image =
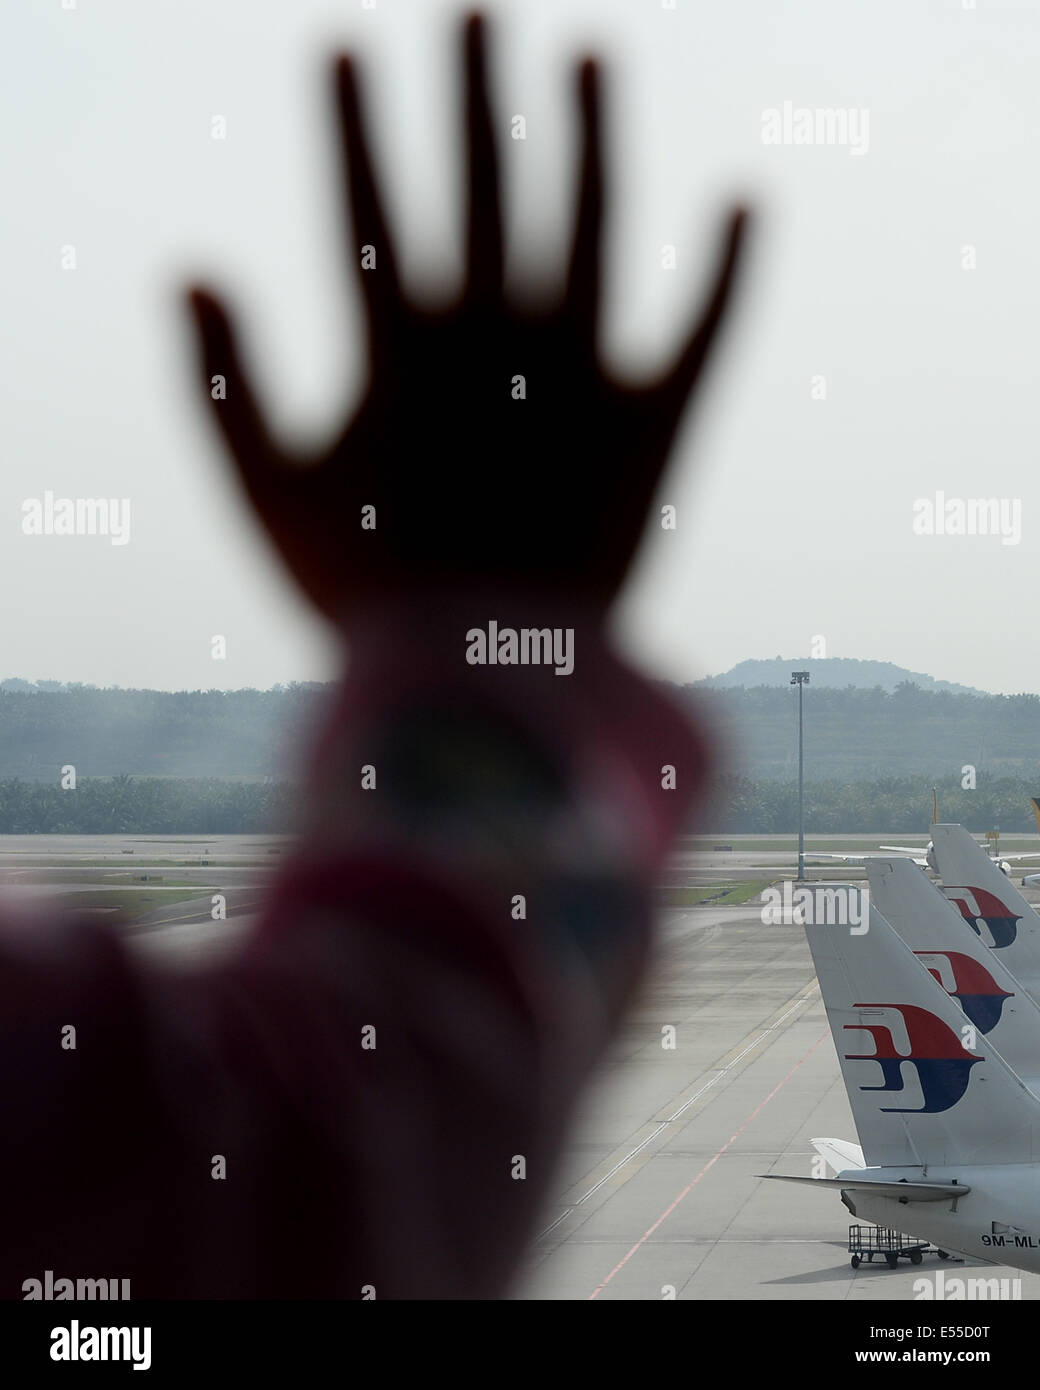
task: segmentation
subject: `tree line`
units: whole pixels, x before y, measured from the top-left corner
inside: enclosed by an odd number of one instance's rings
[[[260,778],[293,775],[299,742],[322,717],[332,685],[304,683],[269,690],[193,691],[122,690],[67,686],[56,691],[7,680],[0,687],[0,777],[57,782],[62,766],[74,765],[78,777],[110,777],[120,774],[190,778]]]
[[[193,835],[291,832],[295,827],[298,801],[296,788],[286,781],[250,782],[211,778],[197,779],[131,778],[125,775],[109,779],[81,779],[74,789],[63,789],[60,785],[26,781],[17,778],[0,780],[0,834],[181,834]]]
[[[139,777],[255,779],[295,776],[299,744],[322,719],[332,685],[302,683],[270,690],[188,691],[97,689],[7,680],[0,684],[0,777],[57,783],[62,765],[73,764],[79,777],[110,777],[123,773]],[[979,695],[924,689],[906,680],[893,689],[807,687],[805,693],[805,767],[809,782],[860,781],[919,773],[933,778],[958,774],[970,764],[980,776],[1040,776],[1040,695]],[[677,701],[721,732],[731,770],[755,780],[785,781],[797,775],[797,696],[791,686],[709,688],[669,686]]]
[[[0,780],[0,834],[231,834],[292,832],[298,823],[300,788],[288,780],[250,781],[211,778],[135,778],[125,776],[80,779],[75,789],[15,778]],[[976,834],[997,828],[1006,833],[1035,832],[1029,797],[1040,794],[1037,779],[981,778],[975,790],[963,790],[959,779],[911,776],[852,781],[837,779],[805,784],[805,823],[807,833],[917,835],[928,833],[933,785],[937,786],[941,820],[960,822]],[[798,779],[751,779],[738,773],[717,776],[709,785],[688,828],[719,834],[790,834],[797,829]]]
[[[975,790],[964,790],[958,777],[935,779],[921,775],[858,780],[832,779],[804,784],[805,825],[806,833],[914,835],[926,835],[931,818],[933,785],[937,790],[940,821],[960,823],[977,835],[996,828],[1006,833],[1037,833],[1029,798],[1040,795],[1040,778],[980,777]],[[798,824],[798,778],[758,780],[731,773],[714,779],[695,819],[700,829],[712,833],[794,833]]]
[[[978,776],[1040,776],[1040,695],[978,695],[923,689],[911,682],[902,682],[892,691],[852,687],[841,689],[806,686],[804,694],[805,776],[814,783],[842,780],[861,781],[918,773],[933,777],[960,775],[963,767],[974,767]],[[732,769],[752,778],[784,780],[797,776],[797,690],[793,687],[760,686],[719,689],[674,685],[671,692],[692,713],[699,713],[722,732]]]

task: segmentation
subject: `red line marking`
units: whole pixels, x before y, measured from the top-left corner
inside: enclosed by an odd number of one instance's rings
[[[680,1193],[589,1296],[589,1301],[596,1299],[598,1295],[675,1209],[769,1102],[790,1079],[830,1032],[828,1027],[789,1072],[745,1119],[731,1137],[705,1165],[697,1175]]]

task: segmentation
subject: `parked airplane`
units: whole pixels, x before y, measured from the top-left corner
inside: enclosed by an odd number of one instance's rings
[[[1040,834],[1040,799],[1033,797],[1031,801],[1034,816],[1037,826],[1038,834]],[[1040,883],[1040,874],[1031,874],[1023,877],[1022,882],[1023,886],[1027,885],[1034,885]]]
[[[831,1180],[771,1174],[762,1176],[839,1190],[844,1205],[856,1218],[907,1232],[947,1250],[1040,1273],[1040,1103],[985,1037],[965,1047],[963,1012],[873,906],[865,933],[813,922],[805,926],[863,1155],[863,1166],[847,1168]],[[824,1141],[840,1159],[842,1141]]]
[[[1000,957],[1003,964],[1035,998],[1040,999],[1040,918],[1009,879],[1004,877],[989,856],[961,825],[935,825],[933,829],[933,852],[945,895],[959,910],[967,922]]]
[[[916,864],[926,867],[943,876],[937,865],[934,847],[934,828],[938,821],[937,791],[933,787],[933,804],[932,815],[933,837],[925,846],[885,845],[878,846],[881,853],[898,853],[911,856]],[[1004,876],[1009,877],[1012,871],[1012,860],[1040,859],[1040,851],[1029,852],[993,853],[973,840],[976,845],[991,863],[996,865]],[[853,862],[865,862],[866,855],[813,852],[812,858],[830,858]],[[1040,834],[1040,798],[1033,797],[1031,801],[1033,813]],[[1023,878],[1023,885],[1029,883],[1040,883],[1040,873]]]
[[[1040,1005],[1007,968],[1003,953],[992,950],[922,870],[905,858],[867,860],[866,868],[872,904],[963,1011],[970,1025],[997,1047],[1007,1064],[1040,1095]]]
[[[881,850],[896,851],[923,857],[924,862],[942,877],[947,877],[937,865],[935,853],[935,832],[937,821],[937,804],[933,790],[933,807],[934,817],[932,829],[932,839],[926,847],[892,846],[880,846]],[[978,850],[983,854],[990,863],[996,865],[1004,876],[1009,877],[1012,871],[1012,861],[1040,859],[1040,851],[1018,851],[1000,854],[996,852],[992,854],[983,846],[970,837]],[[1040,798],[1033,797],[1031,804],[1038,831],[1040,834]],[[1040,875],[1032,875],[1022,879],[1023,883],[1040,883]],[[922,863],[921,857],[915,862]],[[962,832],[966,837],[969,832]]]

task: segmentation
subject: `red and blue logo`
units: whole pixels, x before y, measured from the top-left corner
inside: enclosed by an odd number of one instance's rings
[[[993,949],[1000,949],[1011,945],[1017,937],[1017,925],[1022,916],[1015,914],[992,893],[977,887],[946,886],[943,890],[948,899],[956,905],[964,918],[976,933]]]
[[[1000,1020],[1005,999],[1014,997],[1013,993],[1000,989],[984,966],[963,953],[935,951],[918,951],[914,952],[931,974],[952,998],[957,999],[966,1016],[979,1031],[987,1034]]]
[[[854,1009],[888,1009],[900,1017],[909,1043],[909,1054],[899,1052],[893,1037],[891,1024],[886,1022],[846,1024],[843,1029],[868,1032],[874,1040],[874,1053],[845,1054],[846,1060],[874,1061],[881,1067],[884,1083],[879,1086],[860,1086],[859,1090],[897,1093],[905,1090],[903,1067],[909,1065],[916,1069],[924,1102],[922,1106],[880,1107],[883,1113],[939,1113],[949,1109],[961,1100],[967,1088],[972,1066],[985,1059],[964,1049],[959,1037],[940,1019],[921,1007],[906,1004],[856,1003]]]

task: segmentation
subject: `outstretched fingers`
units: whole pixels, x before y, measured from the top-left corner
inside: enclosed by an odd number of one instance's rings
[[[723,237],[713,281],[705,307],[671,371],[659,388],[677,411],[681,409],[693,388],[714,344],[719,329],[725,318],[742,261],[749,215],[745,208],[739,206],[731,212]]]
[[[195,288],[189,292],[188,302],[195,324],[204,383],[215,419],[247,492],[262,518],[269,517],[277,502],[283,468],[279,453],[270,435],[255,393],[243,368],[230,315],[221,302],[206,290]]]
[[[395,252],[378,190],[362,116],[356,69],[352,59],[345,54],[337,60],[335,68],[335,88],[339,120],[340,146],[348,217],[354,233],[353,261],[358,273],[367,315],[370,346],[375,355],[380,355],[386,344],[393,310],[400,298],[399,278]]]
[[[566,297],[568,311],[578,323],[584,336],[594,347],[597,337],[600,300],[602,227],[604,192],[599,71],[595,63],[589,60],[581,64],[578,73],[578,91],[582,125],[581,166],[573,247],[567,280]]]
[[[468,160],[467,257],[467,296],[483,302],[495,301],[502,295],[504,264],[502,216],[498,169],[487,80],[484,18],[479,15],[470,15],[464,23],[464,56],[466,75],[466,113]]]

